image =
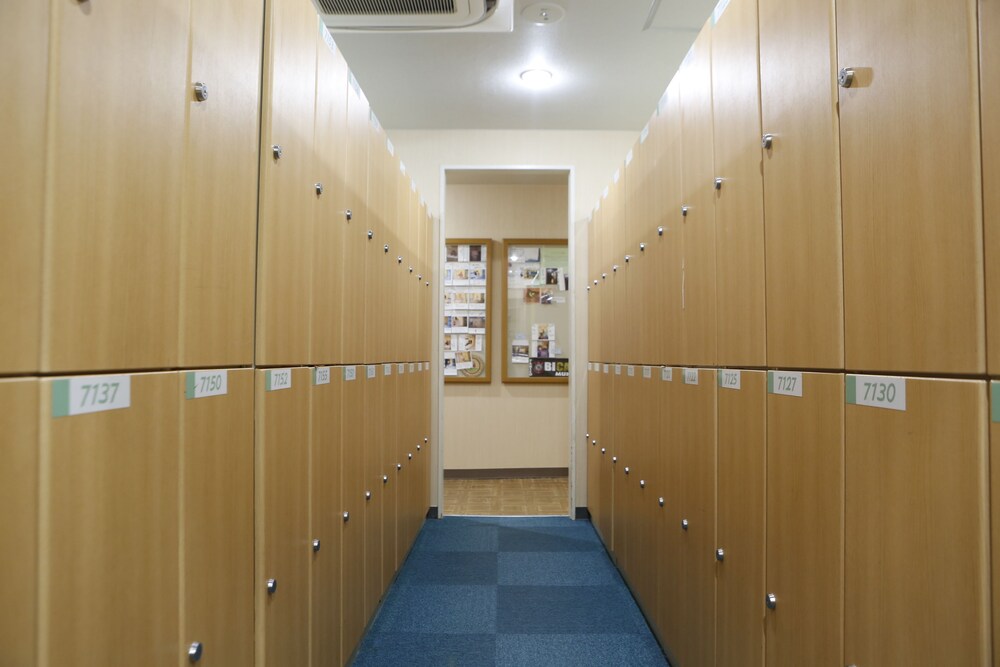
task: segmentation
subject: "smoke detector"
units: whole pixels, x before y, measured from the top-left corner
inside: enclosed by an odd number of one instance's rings
[[[559,5],[549,2],[541,2],[529,5],[522,10],[521,14],[524,19],[537,25],[548,25],[559,22],[565,15],[565,9]]]

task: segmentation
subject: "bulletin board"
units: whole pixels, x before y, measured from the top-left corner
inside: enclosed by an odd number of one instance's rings
[[[570,285],[568,244],[566,239],[503,239],[503,250],[506,266],[503,294],[503,309],[502,378],[504,383],[568,383],[570,363],[569,355],[570,313]]]
[[[445,383],[491,383],[490,349],[491,339],[490,300],[491,271],[488,265],[492,239],[446,239],[444,273],[444,296],[443,321],[444,329],[443,370]]]

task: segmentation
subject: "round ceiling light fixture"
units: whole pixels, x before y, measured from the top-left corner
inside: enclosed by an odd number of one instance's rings
[[[549,25],[560,21],[565,15],[565,9],[559,5],[549,2],[542,2],[529,5],[522,10],[521,14],[524,19],[537,25]]]
[[[533,68],[525,70],[520,73],[521,80],[526,84],[533,87],[543,87],[548,85],[552,82],[553,76],[552,72],[545,69]]]

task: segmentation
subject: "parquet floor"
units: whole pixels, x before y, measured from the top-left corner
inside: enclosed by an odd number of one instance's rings
[[[446,515],[521,516],[554,515],[568,515],[568,477],[553,478],[477,479],[444,479],[444,511]]]

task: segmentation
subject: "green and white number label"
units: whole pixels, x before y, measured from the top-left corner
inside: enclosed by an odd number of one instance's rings
[[[662,367],[661,370],[661,381],[671,382],[673,377],[673,367]]]
[[[991,418],[993,423],[1000,423],[1000,382],[994,380],[991,384]]]
[[[292,372],[290,368],[274,369],[266,371],[266,391],[274,391],[292,388]]]
[[[330,372],[330,367],[315,367],[313,370],[313,381],[314,385],[322,385],[329,384],[331,377]]]
[[[405,374],[406,372],[406,364],[402,363],[400,363],[397,370],[399,374]]]
[[[906,411],[906,378],[893,377],[858,375],[848,375],[846,379],[846,404],[858,405],[902,411]]]
[[[719,386],[726,389],[739,390],[741,389],[741,373],[739,370],[721,369],[719,372]]]
[[[634,377],[635,375],[635,367],[632,365],[628,365],[627,368],[627,376],[630,377]]]
[[[352,381],[356,380],[357,374],[357,370],[356,366],[344,366],[343,369],[343,381]]]
[[[185,399],[195,399],[215,396],[226,395],[228,374],[227,370],[215,370],[211,371],[194,371],[185,373]]]
[[[366,378],[370,380],[376,378],[377,372],[377,367],[374,365],[366,366]]]
[[[652,377],[652,370],[653,370],[651,366],[644,366],[643,369],[643,378],[646,379],[651,379]]]
[[[768,393],[773,394],[797,397],[803,397],[802,384],[802,373],[789,371],[768,371]]]
[[[76,377],[54,381],[52,389],[52,417],[61,417],[130,408],[130,375],[119,376],[104,376]]]
[[[699,381],[699,375],[697,369],[691,369],[687,368],[683,370],[683,383],[689,385],[697,385]]]
[[[622,365],[620,364],[615,364],[615,375],[621,375],[622,369]]]
[[[603,373],[605,374],[609,374],[610,366],[609,364],[603,364]]]
[[[392,364],[383,364],[383,370],[384,376],[391,376],[392,374]]]
[[[409,366],[409,372],[412,373],[416,372],[416,364],[412,363],[410,363]]]

